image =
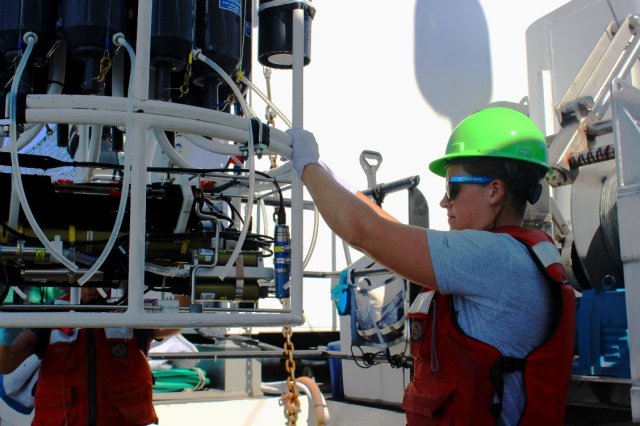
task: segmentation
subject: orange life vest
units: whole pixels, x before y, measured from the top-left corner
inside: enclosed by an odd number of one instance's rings
[[[35,416],[32,424],[37,426],[54,425],[120,425],[124,426],[145,425],[158,422],[152,403],[152,376],[147,360],[137,341],[133,329],[52,329],[50,341],[42,359],[35,397]]]
[[[410,313],[411,352],[414,359],[414,378],[406,389],[402,406],[406,413],[407,426],[450,425],[495,425],[502,407],[503,374],[522,370],[525,393],[525,407],[519,425],[563,425],[574,347],[575,319],[575,296],[572,288],[567,283],[565,272],[552,241],[545,233],[518,227],[503,227],[494,232],[508,233],[526,245],[534,258],[546,275],[553,294],[553,316],[552,325],[547,339],[524,358],[503,357],[497,348],[468,336],[459,328],[455,316],[452,297],[436,292],[427,313]]]

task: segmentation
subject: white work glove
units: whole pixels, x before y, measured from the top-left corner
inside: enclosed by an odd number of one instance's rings
[[[293,140],[292,147],[292,154],[291,158],[292,166],[301,179],[306,164],[317,164],[321,165],[319,158],[319,149],[313,133],[312,133],[300,128],[287,129],[286,133],[291,136]]]

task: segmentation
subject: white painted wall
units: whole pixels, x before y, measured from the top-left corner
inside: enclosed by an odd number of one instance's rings
[[[527,74],[525,32],[531,23],[567,2],[563,0],[514,1],[476,0],[444,1],[440,0],[360,1],[312,0],[317,12],[312,25],[311,64],[305,68],[305,99],[304,126],[315,134],[320,145],[322,158],[338,174],[359,188],[366,188],[366,177],[359,164],[359,154],[365,149],[379,151],[384,157],[377,175],[379,184],[414,175],[421,177],[420,189],[425,195],[430,207],[430,224],[435,229],[447,229],[446,218],[438,204],[443,195],[444,180],[428,172],[427,164],[442,154],[453,126],[468,114],[490,103],[499,101],[520,102],[527,94]],[[307,279],[305,283],[305,311],[311,328],[331,328],[333,320],[326,313],[332,311],[327,280]],[[272,76],[274,98],[280,109],[291,114],[290,71],[274,70]],[[330,270],[330,232],[323,226],[316,251],[309,265],[309,270]],[[407,219],[406,194],[401,193],[386,198],[384,207],[401,220]],[[255,62],[252,79],[261,89],[265,87],[261,66]],[[254,109],[262,116],[265,107],[254,97]],[[305,235],[305,247],[310,239],[311,214],[306,221],[309,227]],[[346,265],[340,255],[338,269]],[[277,127],[285,128],[280,120]]]

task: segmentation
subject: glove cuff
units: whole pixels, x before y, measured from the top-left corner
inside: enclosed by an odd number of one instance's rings
[[[339,184],[353,194],[356,194],[358,191],[350,182],[335,173],[331,170],[329,166],[320,159],[319,158],[317,163],[329,173]]]

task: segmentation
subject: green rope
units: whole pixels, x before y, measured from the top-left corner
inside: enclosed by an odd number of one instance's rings
[[[178,368],[167,370],[152,370],[154,380],[153,391],[161,393],[168,392],[179,392],[185,390],[202,390],[211,381],[206,376],[203,370],[199,368],[188,369]]]

